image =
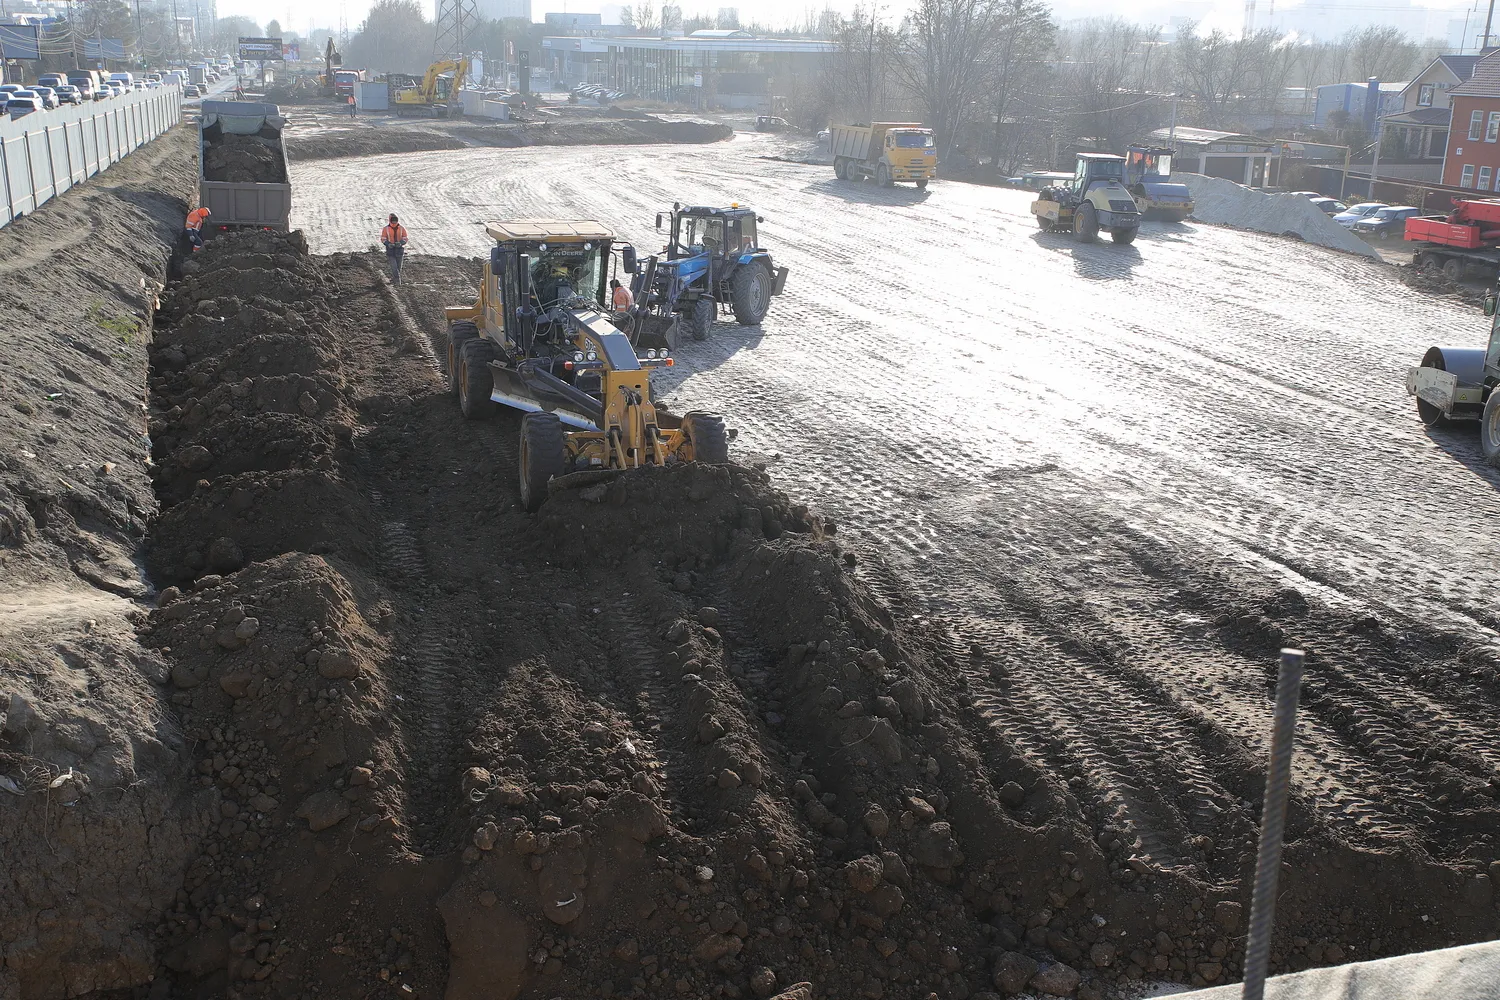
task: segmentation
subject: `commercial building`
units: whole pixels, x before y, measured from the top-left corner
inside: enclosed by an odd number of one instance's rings
[[[800,81],[809,82],[836,49],[836,42],[809,39],[759,38],[741,30],[700,30],[682,38],[546,36],[541,45],[557,85],[568,87],[590,82],[643,98],[691,104],[702,108],[756,109],[771,108],[773,96],[785,94]]]
[[[1253,188],[1274,187],[1279,184],[1282,147],[1279,142],[1248,135],[1179,126],[1175,129],[1163,128],[1150,133],[1149,140],[1153,145],[1172,148],[1174,152],[1172,172],[1198,173],[1230,180]]]
[[[1386,83],[1372,80],[1362,83],[1349,83],[1325,85],[1317,87],[1317,97],[1313,124],[1318,127],[1328,126],[1330,115],[1337,111],[1345,112],[1351,120],[1372,126],[1375,115],[1385,115],[1400,109],[1403,99],[1402,95],[1407,86],[1408,82]],[[1379,88],[1378,108],[1371,108],[1370,92],[1372,87]]]

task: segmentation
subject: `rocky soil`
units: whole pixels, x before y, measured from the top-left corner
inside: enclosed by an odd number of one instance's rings
[[[262,135],[225,134],[213,139],[204,156],[204,175],[207,180],[240,183],[283,183],[287,182],[286,165],[280,148],[281,138],[279,130],[267,128]]]

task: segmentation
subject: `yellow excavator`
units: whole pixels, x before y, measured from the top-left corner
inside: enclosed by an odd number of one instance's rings
[[[461,112],[458,96],[470,68],[470,61],[466,59],[437,61],[428,67],[420,84],[408,87],[392,87],[391,106],[398,115],[422,113],[437,117],[445,114],[455,115]]]

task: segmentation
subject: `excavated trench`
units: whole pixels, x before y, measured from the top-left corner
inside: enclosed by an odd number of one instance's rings
[[[513,477],[515,422],[463,423],[435,368],[431,291],[397,299],[372,255],[311,256],[298,233],[226,236],[202,250],[163,297],[152,350],[151,425],[160,512],[146,558],[162,593],[143,640],[165,659],[209,834],[157,929],[163,973],[176,995],[361,995],[386,986],[454,997],[601,995],[768,996],[803,982],[819,997],[1040,992],[1102,997],[1147,978],[1199,983],[1234,980],[1242,947],[1254,814],[1227,845],[1188,831],[1182,843],[1142,845],[1076,795],[1081,782],[989,719],[993,692],[970,686],[977,672],[1001,679],[1016,666],[893,613],[902,585],[841,546],[836,525],[778,492],[758,468],[692,466],[634,473],[591,488],[559,490],[535,517],[520,511]],[[1378,855],[1341,846],[1299,806],[1276,965],[1288,969],[1439,942],[1389,901],[1441,909],[1477,937],[1489,914],[1461,875],[1411,855]],[[455,300],[468,293],[472,262],[431,260]],[[1241,758],[1241,795],[1258,796],[1258,762]],[[1199,858],[1199,868],[1164,868],[1149,853]]]

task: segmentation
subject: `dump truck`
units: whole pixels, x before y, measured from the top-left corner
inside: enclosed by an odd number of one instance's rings
[[[1479,269],[1492,281],[1500,275],[1500,200],[1465,200],[1454,202],[1454,208],[1446,215],[1408,217],[1405,223],[1404,239],[1415,245],[1413,263],[1419,270],[1439,269],[1453,281],[1461,280],[1471,267]]]
[[[671,213],[657,213],[656,229],[662,231],[665,216],[670,215],[669,240],[662,256],[648,259],[650,280],[631,290],[651,315],[662,317],[679,316],[682,328],[695,340],[705,340],[718,312],[727,311],[742,325],[759,325],[769,310],[772,298],[783,293],[789,268],[774,265],[770,253],[759,244],[757,224],[765,220],[750,209],[734,204],[727,208],[674,205]]]
[[[614,233],[599,222],[543,219],[488,223],[485,230],[493,242],[475,302],[445,309],[448,324],[447,367],[449,385],[466,419],[485,419],[501,405],[522,412],[517,468],[522,506],[533,513],[545,502],[551,479],[577,472],[618,470],[686,461],[721,463],[728,461],[728,436],[722,416],[701,411],[675,416],[653,401],[650,373],[674,363],[669,349],[643,346],[615,323],[629,320],[608,311],[610,277],[616,273],[636,274],[638,264],[633,246],[616,247]]]
[[[1500,391],[1495,391],[1500,384],[1500,317],[1497,313],[1497,291],[1492,289],[1484,297],[1483,312],[1491,323],[1487,348],[1436,346],[1429,348],[1418,365],[1407,369],[1406,380],[1407,393],[1415,398],[1419,419],[1429,427],[1467,420],[1479,420],[1481,453],[1489,464],[1500,468]]]
[[[1186,184],[1172,181],[1170,177],[1174,150],[1163,147],[1130,146],[1125,155],[1124,183],[1132,195],[1143,218],[1179,223],[1191,215],[1196,205]]]
[[[1136,237],[1142,219],[1134,198],[1122,183],[1125,157],[1104,153],[1078,153],[1074,175],[1068,182],[1044,187],[1030,207],[1041,230],[1070,232],[1081,242],[1096,242],[1101,231],[1108,231],[1114,243],[1129,245]]]
[[[204,101],[200,123],[198,201],[212,212],[204,234],[238,228],[254,228],[288,232],[291,198],[288,164],[282,137],[286,121],[275,104],[247,102]]]
[[[831,125],[830,144],[834,159],[834,173],[839,179],[857,181],[872,177],[881,187],[890,187],[899,181],[910,181],[923,190],[936,175],[938,162],[933,132],[919,123],[878,122],[870,125]]]

